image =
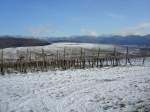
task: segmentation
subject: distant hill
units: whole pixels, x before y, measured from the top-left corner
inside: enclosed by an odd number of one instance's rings
[[[20,37],[6,36],[0,36],[0,48],[16,47],[33,46],[41,46],[50,44],[50,43],[44,40],[32,38],[24,38]]]
[[[112,35],[110,36],[79,36],[65,37],[59,38],[61,37],[57,38],[56,37],[54,38],[48,38],[48,42],[54,43],[55,42],[75,42],[90,43],[96,43],[111,44],[126,45],[133,45],[146,46],[150,46],[150,35],[141,36],[137,35],[122,36],[118,35]]]

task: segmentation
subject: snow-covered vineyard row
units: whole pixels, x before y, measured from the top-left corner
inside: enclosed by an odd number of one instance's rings
[[[64,69],[77,68],[75,69],[82,68],[90,68],[97,67],[112,66],[116,66],[125,65],[129,63],[134,65],[131,59],[135,62],[141,62],[138,64],[140,64],[144,63],[145,59],[145,57],[149,57],[150,55],[150,51],[142,50],[138,47],[134,50],[128,47],[119,46],[111,45],[96,44],[76,43],[57,43],[59,44],[55,44],[39,47],[41,46],[33,47],[29,47],[21,48],[23,47],[17,48],[8,48],[1,50],[0,55],[0,74],[12,73],[17,72],[25,73],[29,72],[46,71],[54,69]]]
[[[150,63],[146,63],[146,66],[135,66],[117,67],[113,67],[96,68],[80,70],[53,71],[42,73],[15,74],[10,75],[0,76],[0,112],[149,112],[150,110]]]

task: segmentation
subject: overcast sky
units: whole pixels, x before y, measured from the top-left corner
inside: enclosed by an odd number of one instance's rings
[[[123,35],[134,34],[138,34],[142,35],[150,33],[150,0],[0,0],[0,35],[20,35],[24,36],[28,35],[35,36],[61,36],[84,35],[103,35],[118,34]]]

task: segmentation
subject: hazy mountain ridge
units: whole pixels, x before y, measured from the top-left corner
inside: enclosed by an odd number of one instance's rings
[[[48,42],[54,43],[55,42],[74,42],[89,43],[95,43],[110,44],[125,45],[135,45],[146,46],[150,46],[150,34],[148,35],[143,36],[135,35],[121,36],[117,35],[107,36],[74,36],[70,37],[56,38],[48,38]]]

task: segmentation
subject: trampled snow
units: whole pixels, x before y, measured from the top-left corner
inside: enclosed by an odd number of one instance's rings
[[[0,112],[131,112],[135,111],[144,112],[150,112],[150,67],[148,63],[144,66],[129,66],[115,67],[93,68],[81,70],[80,69],[74,70],[75,69],[70,70],[60,71],[61,70],[54,71],[34,73],[22,74],[15,74],[0,76]]]

